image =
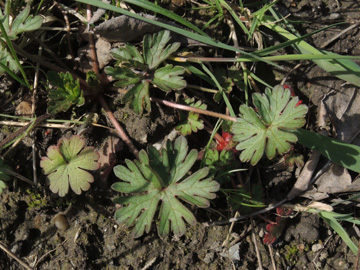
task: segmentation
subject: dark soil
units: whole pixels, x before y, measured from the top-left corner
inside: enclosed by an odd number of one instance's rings
[[[259,257],[263,269],[279,269],[354,269],[356,257],[336,233],[318,216],[304,212],[288,219],[282,236],[271,246],[263,244],[266,224],[262,217],[254,216],[252,226],[250,219],[236,223],[232,229],[230,224],[215,226],[206,226],[207,222],[230,219],[235,213],[228,209],[220,192],[209,209],[192,209],[199,223],[194,227],[189,227],[185,235],[179,238],[171,235],[165,239],[160,239],[154,226],[149,233],[137,239],[132,238],[131,229],[118,224],[114,220],[115,204],[111,201],[118,194],[110,189],[110,185],[117,180],[112,172],[105,181],[95,181],[90,190],[79,196],[70,193],[63,199],[51,193],[45,178],[38,167],[39,185],[35,189],[20,181],[9,182],[8,187],[0,196],[0,241],[32,268],[41,270],[56,269],[122,269],[126,270],[149,269],[159,270],[172,269],[260,269]],[[346,22],[311,36],[307,41],[319,49],[328,40],[358,20],[360,12],[360,1],[324,1],[284,1],[279,2],[279,7],[292,14],[290,19],[303,22],[295,25],[300,34],[306,34],[336,22]],[[310,108],[309,127],[315,127],[316,113],[325,94],[333,92],[353,93],[357,88],[331,76],[313,63],[304,60],[296,69],[292,70],[297,63],[286,63],[287,73],[273,71],[278,84],[286,74],[287,81]],[[117,94],[109,91],[107,98],[116,117],[139,149],[163,139],[172,129],[179,116],[175,110],[153,104],[152,114],[140,117],[135,115],[125,106],[119,104]],[[298,172],[275,167],[273,163],[263,163],[258,169],[257,179],[267,196],[267,204],[279,201],[291,190]],[[17,107],[21,102],[26,111],[28,97],[16,89],[17,84],[4,75],[0,89],[0,113],[15,114],[25,114]],[[19,173],[32,179],[32,139],[26,138],[6,156],[6,163]],[[355,27],[325,46],[326,50],[339,54],[360,55],[360,27]],[[78,132],[74,127],[64,131],[38,128],[34,133],[38,154],[37,159],[45,155],[48,147],[56,143],[61,136],[69,136]],[[86,132],[87,143],[99,149],[112,133],[99,128],[94,127]],[[4,252],[0,250],[0,269],[25,269]],[[179,14],[192,3],[187,1],[171,1],[167,5]],[[199,132],[189,143],[193,147],[199,147],[208,140],[208,134]],[[124,145],[123,151],[116,154],[116,162],[121,165],[125,158],[134,159]],[[16,130],[13,126],[1,125],[0,141]],[[358,245],[358,229],[343,223],[351,238]],[[76,117],[90,110],[101,110],[95,106],[89,105],[76,111]],[[38,107],[39,114],[44,113],[46,96],[43,91]],[[355,206],[339,210],[359,214]],[[275,222],[276,216],[274,210],[264,216]],[[292,203],[308,204],[307,199],[299,198]],[[107,125],[106,118],[100,115],[100,123]],[[301,149],[306,159],[310,156],[308,151]],[[201,53],[213,53],[212,49],[206,48]],[[342,195],[330,195],[331,200]],[[217,32],[220,37],[227,29]],[[64,119],[72,117],[64,114]]]

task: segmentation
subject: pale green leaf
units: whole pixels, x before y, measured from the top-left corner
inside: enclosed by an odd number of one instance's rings
[[[20,14],[16,17],[11,26],[8,35],[11,39],[16,39],[18,35],[24,32],[27,32],[37,30],[41,26],[43,21],[42,17],[38,16],[33,17],[32,15],[29,16],[30,11],[30,7],[26,6]]]
[[[41,16],[35,16],[31,15],[29,16],[30,12],[30,8],[28,4],[15,18],[10,25],[8,18],[9,14],[4,13],[3,15],[1,12],[0,17],[2,18],[2,22],[5,29],[9,38],[13,40],[17,39],[19,34],[26,32],[37,30],[42,24],[43,20]]]
[[[50,189],[53,193],[57,193],[62,197],[68,193],[70,187],[78,196],[82,191],[86,191],[90,188],[90,184],[95,180],[89,171],[97,170],[99,166],[98,160],[100,155],[91,147],[85,147],[85,140],[79,136],[75,135],[69,139],[65,138],[60,139],[57,146],[50,146],[47,152],[47,156],[42,158],[40,165],[50,181]]]
[[[126,194],[126,196],[115,198],[113,202],[124,205],[115,214],[115,218],[119,223],[123,223],[128,227],[135,225],[133,232],[134,237],[140,237],[145,232],[149,232],[156,213],[158,212],[159,221],[157,224],[158,233],[160,237],[164,237],[169,234],[170,230],[176,235],[180,236],[184,234],[186,229],[186,222],[190,224],[195,224],[196,220],[193,214],[188,208],[184,206],[180,199],[198,207],[209,207],[209,200],[215,198],[215,193],[219,188],[219,184],[210,178],[204,179],[210,170],[206,167],[194,172],[190,176],[188,174],[196,160],[198,155],[197,151],[193,149],[188,154],[188,146],[185,137],[179,137],[173,144],[168,141],[166,145],[166,149],[162,149],[161,154],[154,148],[149,146],[148,152],[140,151],[139,156],[140,161],[134,161],[126,160],[126,166],[120,165],[114,168],[115,175],[123,181],[112,185],[112,189]],[[160,204],[160,211],[157,210]]]
[[[232,129],[234,135],[233,140],[239,142],[235,149],[243,152],[240,155],[240,161],[245,162],[249,161],[253,166],[259,161],[265,152],[267,157],[271,159],[275,157],[276,153],[283,154],[290,149],[292,143],[297,142],[297,137],[291,131],[301,127],[305,124],[305,116],[307,112],[307,106],[303,105],[298,105],[298,97],[290,98],[291,94],[289,89],[285,89],[281,86],[277,86],[272,90],[266,89],[265,94],[259,94],[257,93],[253,95],[253,102],[256,108],[256,111],[246,105],[240,105],[240,118],[233,124]]]

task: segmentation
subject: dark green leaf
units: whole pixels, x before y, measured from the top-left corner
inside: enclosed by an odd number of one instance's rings
[[[151,111],[151,106],[149,94],[149,82],[148,82],[144,80],[134,86],[128,91],[124,97],[124,102],[130,102],[130,106],[134,111],[135,113],[140,115],[143,113],[143,109],[144,109],[149,112]]]
[[[196,223],[196,219],[190,210],[181,203],[180,199],[194,205],[201,207],[209,207],[209,200],[215,197],[215,193],[219,188],[219,184],[211,179],[204,179],[208,174],[208,168],[203,168],[189,175],[188,174],[197,158],[197,151],[193,149],[188,153],[188,146],[185,137],[179,137],[173,145],[168,141],[166,148],[161,151],[161,155],[152,147],[149,148],[147,154],[143,149],[139,154],[139,161],[135,160],[134,162],[126,160],[127,167],[120,165],[114,168],[115,175],[123,181],[112,185],[113,189],[119,192],[126,193],[126,196],[114,198],[114,202],[124,206],[115,212],[115,217],[118,223],[124,223],[128,227],[136,223],[133,232],[134,237],[140,237],[145,232],[149,232],[156,213],[160,204],[159,218],[160,220],[157,226],[160,237],[164,237],[169,234],[170,230],[179,237],[185,233],[186,226],[185,221],[192,225]]]
[[[177,130],[183,135],[188,135],[204,128],[203,120],[199,119],[199,114],[193,112],[181,111],[180,112],[180,123],[174,128]],[[206,110],[207,107],[206,104],[202,104],[201,101],[199,101],[195,102],[195,98],[189,98],[184,100],[185,104],[192,107]]]
[[[152,35],[145,35],[143,43],[143,55],[145,62],[148,66],[150,70],[154,70],[165,60],[174,52],[180,47],[180,43],[178,42],[172,44],[167,46],[166,45],[170,40],[170,31],[164,30]]]
[[[110,67],[106,67],[105,70],[106,73],[111,76],[118,81],[117,81],[113,84],[118,87],[122,87],[138,83],[141,79],[142,81],[142,76],[138,74],[137,74],[128,68],[126,67],[116,67],[114,68]]]
[[[173,66],[169,64],[165,66],[156,70],[154,76],[152,83],[158,87],[162,90],[166,92],[168,92],[172,90],[180,90],[186,87],[186,82],[183,78],[182,76],[178,76],[184,74],[185,70],[182,66],[177,66],[173,67]]]
[[[48,112],[51,114],[55,114],[62,111],[67,111],[72,105],[81,106],[86,102],[83,96],[83,92],[80,86],[79,80],[74,80],[72,76],[69,72],[64,73],[48,72],[48,78],[50,82],[54,87],[50,91],[48,96],[49,100],[48,105]]]

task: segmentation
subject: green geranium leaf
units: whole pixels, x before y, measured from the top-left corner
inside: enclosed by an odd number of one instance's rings
[[[123,100],[125,102],[130,102],[130,106],[136,114],[142,114],[145,108],[146,112],[151,112],[149,88],[151,84],[166,92],[174,90],[180,90],[186,87],[186,82],[182,76],[186,70],[180,66],[173,66],[168,64],[160,68],[157,67],[175,51],[179,48],[180,44],[176,43],[166,46],[167,43],[170,39],[170,31],[161,31],[153,35],[145,35],[143,42],[143,55],[139,52],[135,46],[129,44],[123,47],[112,50],[112,57],[117,60],[115,68],[111,67],[106,67],[104,71],[118,81],[113,84],[118,87],[131,86],[131,88],[126,94]]]
[[[297,141],[297,136],[290,132],[301,127],[305,124],[305,116],[308,110],[307,106],[298,104],[298,97],[291,98],[291,93],[289,89],[285,89],[281,86],[275,86],[272,92],[268,87],[265,91],[265,94],[253,93],[253,100],[256,110],[245,105],[240,105],[240,118],[233,124],[232,129],[234,135],[233,140],[240,142],[236,147],[237,150],[242,151],[240,155],[240,160],[244,162],[250,161],[251,165],[255,165],[261,158],[265,152],[267,157],[271,159],[277,154],[282,154],[288,151],[293,143]]]
[[[196,223],[196,219],[190,210],[182,204],[179,199],[199,207],[209,207],[209,200],[215,198],[215,192],[219,190],[219,184],[210,178],[203,179],[208,175],[209,169],[205,167],[188,175],[189,171],[197,159],[198,152],[194,149],[188,153],[188,146],[185,137],[179,137],[173,145],[168,141],[166,147],[160,153],[153,147],[149,147],[147,152],[142,149],[139,154],[139,160],[131,161],[126,159],[126,166],[119,165],[114,168],[115,175],[123,181],[112,185],[112,189],[128,195],[115,198],[114,202],[124,206],[115,212],[115,217],[118,223],[124,223],[127,227],[132,226],[135,222],[135,227],[133,231],[134,237],[140,237],[146,231],[148,234],[156,212],[158,212],[159,220],[157,224],[158,233],[160,237],[164,237],[169,234],[170,230],[176,235],[180,236],[184,234],[186,229],[185,221],[192,225]],[[157,207],[161,203],[159,213]]]
[[[239,162],[240,161],[236,162],[233,151],[222,150],[221,152],[215,149],[209,149],[206,153],[205,162],[206,166],[208,166],[210,170],[210,174],[209,175],[220,183],[225,183],[231,181],[233,174],[235,173],[230,172],[239,168]]]
[[[144,64],[144,60],[142,56],[135,46],[128,44],[124,46],[126,47],[117,48],[113,49],[111,53],[112,57],[117,60],[119,64],[122,64],[126,63],[131,65],[132,67],[137,68],[142,70],[146,70],[147,66]]]
[[[150,83],[145,80],[141,81],[143,82],[137,84],[130,89],[123,98],[124,102],[130,102],[130,108],[132,108],[133,109],[135,113],[141,115],[143,112],[144,107],[146,111],[150,112],[151,110],[151,106],[149,94],[149,84]]]
[[[111,76],[115,79],[118,80],[114,85],[118,87],[122,87],[130,85],[135,84],[142,80],[142,76],[138,74],[137,74],[128,68],[126,67],[116,67],[114,68],[110,67],[106,67],[105,70],[106,73]]]
[[[6,1],[4,10],[0,9],[0,21],[3,26],[7,36],[11,40],[16,40],[21,33],[26,32],[37,30],[42,24],[43,19],[39,16],[29,16],[30,12],[30,7],[28,4],[20,13],[17,17],[13,18],[13,14],[9,14],[10,10],[10,1]],[[9,52],[7,46],[2,41],[0,44],[0,74],[4,74],[4,71],[8,72],[5,67],[9,68],[11,71],[16,73],[19,69],[17,63]],[[1,34],[5,34],[0,32],[0,39],[6,42],[5,37]]]
[[[43,20],[41,16],[36,16],[30,15],[29,17],[30,11],[30,7],[28,4],[15,19],[11,21],[9,18],[9,14],[7,13],[7,9],[8,1],[6,1],[6,7],[4,11],[4,14],[0,9],[0,18],[3,25],[5,29],[7,34],[11,40],[14,40],[18,38],[18,35],[24,32],[33,31],[39,29],[42,24]]]
[[[62,111],[67,111],[72,105],[81,106],[86,102],[83,96],[83,91],[81,90],[79,80],[74,80],[72,76],[69,72],[65,73],[57,73],[52,71],[48,73],[48,78],[50,82],[54,87],[50,91],[48,96],[49,100],[48,105],[48,112],[51,114],[55,114]]]
[[[181,110],[180,113],[180,123],[174,128],[178,131],[183,135],[189,135],[193,132],[198,132],[196,131],[200,130],[204,128],[203,120],[199,119],[199,114],[193,112],[189,112]],[[184,103],[189,106],[197,108],[206,110],[207,106],[206,104],[202,104],[201,101],[199,101],[195,102],[195,98],[188,98],[184,100]]]
[[[57,193],[62,197],[68,193],[69,189],[69,185],[74,192],[79,195],[81,192],[90,189],[90,184],[95,180],[89,171],[97,170],[100,167],[98,162],[99,156],[98,152],[94,151],[94,147],[85,147],[85,140],[79,136],[75,135],[69,139],[65,138],[61,138],[56,146],[54,145],[49,147],[47,153],[47,157],[43,157],[40,163],[40,165],[46,175],[47,175],[50,182],[50,189],[53,193]]]
[[[17,39],[19,34],[25,32],[37,30],[42,25],[43,19],[39,16],[35,16],[34,18],[31,14],[29,17],[30,11],[30,7],[26,6],[18,16],[14,19],[12,23],[8,28],[9,31],[7,32],[10,39],[15,40],[13,39]]]
[[[170,45],[166,46],[166,45],[170,40],[170,32],[166,30],[163,30],[153,35],[145,35],[143,43],[143,55],[145,62],[148,66],[150,70],[154,70],[165,60],[174,52],[180,47],[180,43],[176,42]]]
[[[178,66],[172,67],[174,66],[169,64],[165,66],[156,70],[154,75],[153,84],[160,88],[162,90],[166,92],[168,92],[172,90],[180,90],[186,87],[187,84],[183,77],[178,75],[183,75],[185,71],[184,67]]]
[[[5,181],[6,181],[10,180],[10,177],[6,171],[10,169],[4,162],[2,158],[0,158],[0,195],[6,187],[6,185]]]

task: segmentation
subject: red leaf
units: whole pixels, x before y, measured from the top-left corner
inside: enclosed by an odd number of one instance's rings
[[[287,219],[286,217],[282,217],[289,215],[292,211],[293,210],[288,210],[285,214],[285,212],[284,208],[280,207],[276,209],[278,216],[275,223],[269,224],[265,227],[268,232],[265,236],[263,240],[264,244],[268,244],[269,245],[274,243],[281,235],[285,227]]]
[[[226,150],[233,150],[234,152],[238,151],[234,149],[234,143],[232,139],[233,135],[228,132],[224,132],[223,130],[222,135],[223,136],[215,136],[216,142],[217,140],[217,145],[215,149],[219,151]]]

